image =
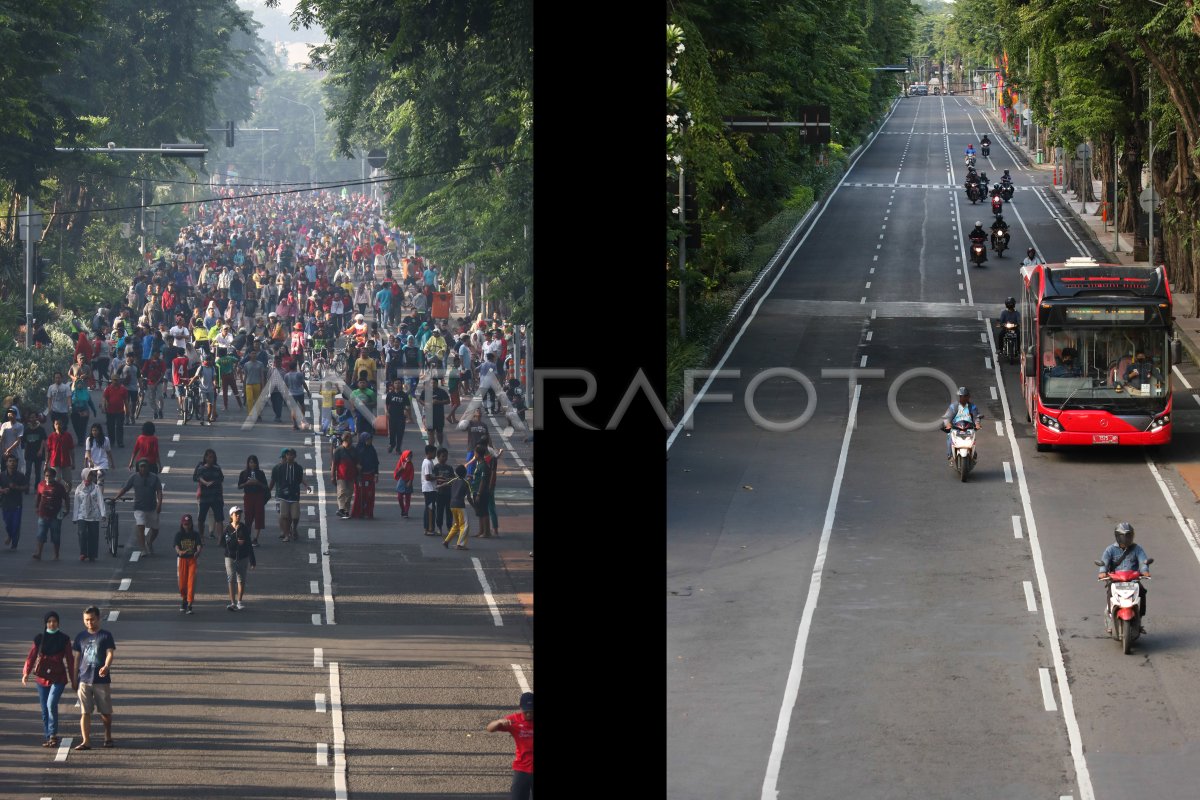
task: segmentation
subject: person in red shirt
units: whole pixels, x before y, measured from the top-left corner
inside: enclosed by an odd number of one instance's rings
[[[38,484],[36,509],[38,521],[36,549],[32,557],[36,560],[40,560],[42,551],[48,536],[53,543],[54,559],[59,561],[62,519],[58,515],[65,507],[68,496],[63,484],[58,481],[56,467],[47,467],[44,471],[44,480]]]
[[[125,413],[126,415],[126,405],[129,395],[124,385],[116,380],[112,380],[103,392],[103,404],[106,417],[107,434],[110,441],[118,447],[123,448]]]
[[[184,412],[184,402],[186,387],[192,372],[189,368],[189,360],[186,354],[182,353],[172,360],[172,378],[179,414],[182,419]]]
[[[156,435],[156,428],[153,422],[149,421],[142,424],[141,434],[136,439],[127,467],[132,471],[137,461],[145,459],[149,464],[150,472],[158,474],[161,470],[161,462],[159,450],[159,441]]]
[[[147,398],[152,410],[152,418],[163,418],[162,403],[162,384],[167,365],[162,359],[160,351],[154,350],[151,355],[150,359],[143,363],[141,371],[146,381]]]
[[[354,485],[358,475],[358,465],[353,446],[353,434],[349,432],[342,433],[341,445],[334,452],[331,461],[331,478],[337,492],[338,518],[349,519],[354,491]]]
[[[511,800],[533,800],[533,692],[524,692],[519,699],[520,712],[488,723],[486,729],[489,733],[501,731],[511,733],[515,743],[515,757],[513,763],[513,778],[511,786]]]
[[[53,423],[54,432],[47,437],[47,466],[55,468],[58,472],[58,476],[69,492],[71,487],[70,476],[74,466],[73,459],[73,453],[75,442],[70,432],[66,430],[66,421],[60,418],[54,418]]]

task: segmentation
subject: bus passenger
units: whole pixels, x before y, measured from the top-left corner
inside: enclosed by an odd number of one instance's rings
[[[1082,377],[1082,369],[1076,361],[1077,351],[1073,348],[1063,348],[1060,360],[1058,364],[1050,370],[1049,377]]]

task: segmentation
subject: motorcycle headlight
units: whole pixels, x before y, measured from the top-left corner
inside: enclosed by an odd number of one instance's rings
[[[1045,414],[1039,414],[1039,422],[1046,427],[1059,432],[1063,430],[1058,420]]]

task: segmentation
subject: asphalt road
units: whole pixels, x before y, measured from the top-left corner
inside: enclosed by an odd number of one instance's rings
[[[739,372],[720,377],[668,449],[667,678],[668,796],[740,798],[1195,797],[1194,760],[1200,681],[1188,667],[1200,653],[1194,609],[1200,601],[1196,498],[1175,466],[1198,458],[1200,409],[1179,392],[1175,443],[1159,452],[1076,449],[1037,454],[1021,403],[1015,367],[994,365],[988,329],[1007,295],[1019,295],[1019,263],[1030,243],[1050,262],[1091,253],[1089,239],[1035,182],[1050,177],[1019,165],[997,131],[986,170],[993,179],[1008,167],[1019,189],[1004,215],[1012,226],[1012,250],[981,268],[963,268],[965,234],[977,218],[990,226],[990,211],[965,200],[962,149],[990,127],[978,109],[959,97],[902,99],[853,166],[744,330],[722,368]],[[1140,542],[1156,560],[1145,636],[1127,657],[1104,635],[1094,566],[1120,520],[1134,522]],[[985,416],[978,469],[964,485],[946,465],[944,434],[901,424],[937,420],[950,394],[936,377],[901,378],[911,369],[937,370],[951,387],[967,384]],[[798,430],[772,431],[769,423],[798,418],[808,407],[813,415]],[[1196,368],[1185,364],[1180,373],[1200,386]]]
[[[337,519],[326,444],[318,457],[310,435],[268,420],[243,430],[244,413],[231,408],[214,427],[177,426],[171,408],[158,426],[166,489],[162,530],[152,558],[137,557],[129,506],[122,503],[123,543],[120,556],[81,564],[73,525],[64,526],[61,561],[32,561],[35,527],[29,498],[19,550],[0,553],[0,652],[10,668],[0,690],[0,798],[265,798],[506,797],[514,748],[510,736],[484,733],[485,723],[514,711],[519,693],[532,687],[532,445],[497,416],[493,430],[508,449],[498,483],[502,539],[469,539],[469,552],[442,549],[440,539],[422,536],[420,493],[415,496],[412,519],[401,520],[390,475],[397,456],[388,454],[386,438],[376,440],[382,471],[374,521]],[[305,467],[325,466],[321,493],[303,499],[299,543],[279,541],[273,502],[248,581],[245,610],[229,613],[222,554],[212,546],[201,557],[194,616],[180,614],[172,540],[181,513],[196,513],[192,470],[206,447],[214,447],[225,474],[225,507],[241,501],[235,482],[248,454],[256,453],[268,474],[283,446],[295,446]],[[36,689],[20,685],[20,666],[48,608],[56,609],[69,635],[82,631],[82,609],[96,603],[118,646],[113,672],[115,750],[42,750]],[[69,690],[61,705],[60,735],[79,743],[78,711]],[[453,464],[461,462],[466,432],[449,431]],[[421,430],[410,424],[403,446],[422,452]],[[114,451],[119,465],[108,485],[126,477],[127,449]],[[101,737],[98,717],[92,724],[97,743]]]

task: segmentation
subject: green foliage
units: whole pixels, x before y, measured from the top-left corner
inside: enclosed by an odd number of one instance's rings
[[[22,411],[46,409],[46,391],[55,371],[63,370],[71,361],[74,351],[74,343],[61,322],[45,325],[51,340],[51,346],[29,350],[7,338],[0,340],[0,397],[20,395]]]
[[[790,197],[783,204],[786,209],[806,209],[811,206],[814,201],[814,193],[812,187],[808,186],[796,186]]]

